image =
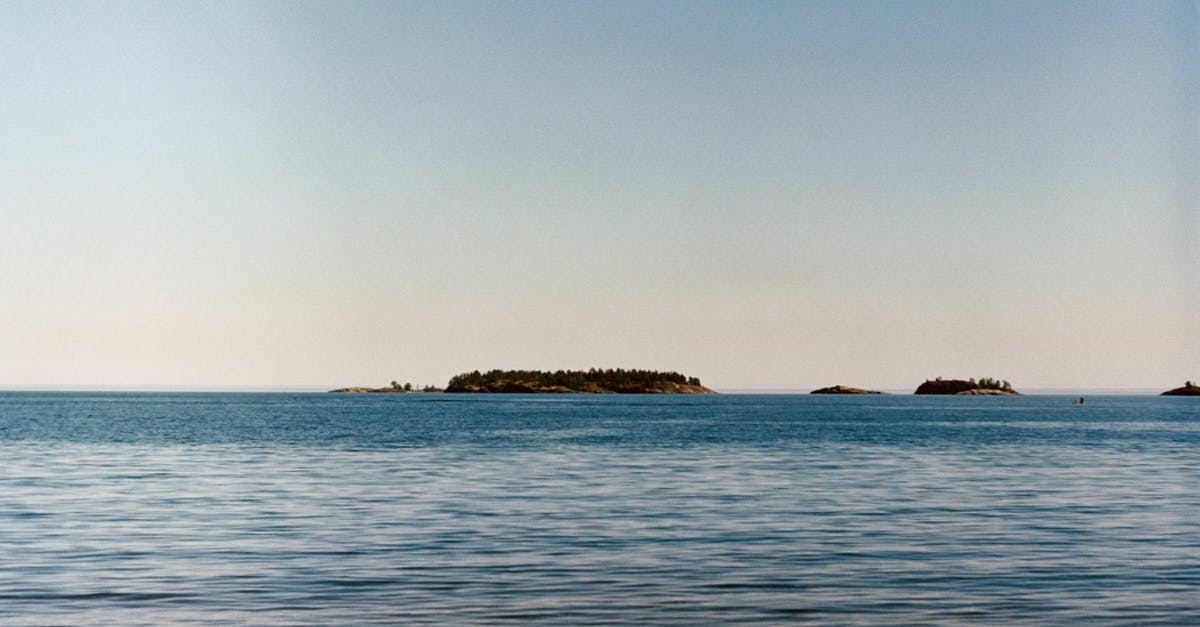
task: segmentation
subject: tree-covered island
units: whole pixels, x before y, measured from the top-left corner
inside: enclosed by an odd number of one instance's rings
[[[650,370],[600,369],[594,368],[586,371],[576,370],[537,371],[523,370],[494,370],[484,373],[477,371],[460,374],[452,378],[445,389],[446,393],[587,393],[602,394],[607,393],[630,394],[714,394],[713,390],[703,386],[697,377],[689,377],[676,372],[662,372]]]
[[[915,394],[948,395],[1020,395],[1020,393],[1014,390],[1008,382],[985,377],[977,381],[973,378],[968,380],[946,379],[939,377],[934,380],[927,380],[916,389]]]

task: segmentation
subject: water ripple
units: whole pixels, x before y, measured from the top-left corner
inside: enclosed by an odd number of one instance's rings
[[[726,622],[1135,624],[1200,622],[1200,504],[1196,406],[1157,399],[1089,399],[1095,424],[1056,399],[918,399],[832,400],[801,397],[720,397],[677,405],[669,399],[414,398],[352,399],[313,395],[98,395],[0,394],[0,557],[0,624],[423,624],[560,623],[683,624]]]

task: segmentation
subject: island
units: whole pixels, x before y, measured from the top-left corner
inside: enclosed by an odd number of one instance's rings
[[[1200,396],[1200,387],[1191,381],[1187,381],[1184,386],[1166,391],[1161,394],[1163,396]]]
[[[1007,396],[1020,394],[1012,388],[1008,381],[1002,381],[986,377],[979,380],[971,379],[966,380],[952,379],[943,379],[939,377],[934,380],[927,380],[916,389],[915,394],[922,395],[998,395]]]
[[[862,395],[873,395],[886,394],[883,392],[839,385],[817,389],[810,392],[810,394],[839,394]]]
[[[652,394],[716,394],[713,390],[703,386],[698,378],[685,376],[676,372],[660,372],[651,370],[599,369],[585,370],[558,370],[553,372],[520,370],[494,370],[484,373],[477,371],[457,375],[451,379],[445,389],[446,393],[515,393]]]
[[[420,388],[416,388],[410,383],[400,384],[396,381],[392,381],[389,386],[376,388],[356,386],[352,387],[347,387],[330,390],[330,393],[431,393],[442,392],[442,389],[431,385],[427,385]]]

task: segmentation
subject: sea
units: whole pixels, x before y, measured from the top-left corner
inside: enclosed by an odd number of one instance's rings
[[[0,625],[343,624],[698,625],[702,624],[1073,625],[1200,624],[1200,398],[1091,395],[1079,406],[1068,396],[993,397],[748,395],[686,396],[52,392],[0,392]]]

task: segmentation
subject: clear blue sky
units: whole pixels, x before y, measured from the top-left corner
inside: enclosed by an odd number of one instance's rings
[[[0,316],[0,385],[206,385],[295,386],[445,382],[453,373],[479,368],[641,367],[684,371],[720,388],[809,388],[835,384],[907,389],[932,376],[998,376],[1020,387],[1171,387],[1200,377],[1200,218],[1197,214],[1199,13],[1190,2],[686,2],[0,2]]]

